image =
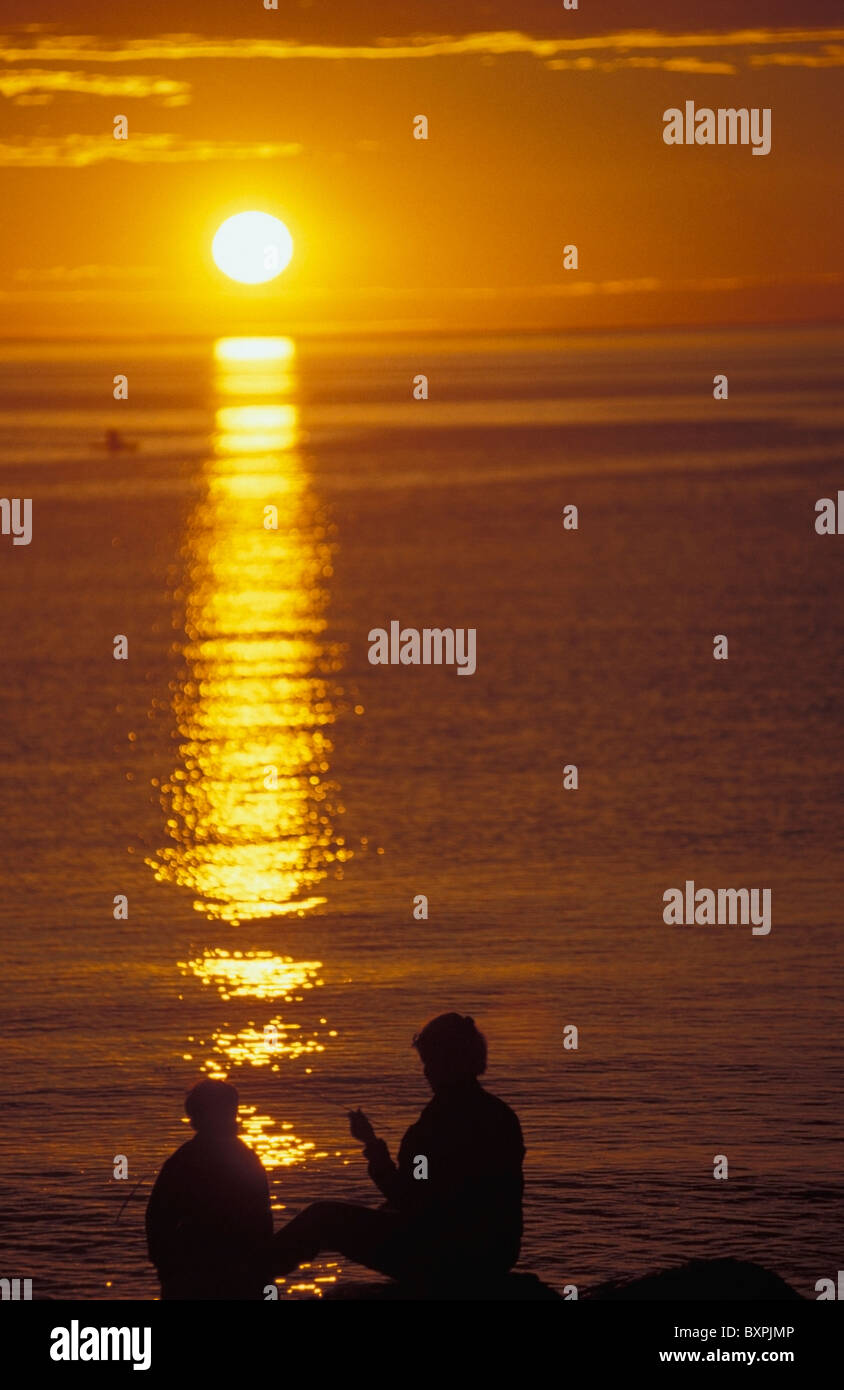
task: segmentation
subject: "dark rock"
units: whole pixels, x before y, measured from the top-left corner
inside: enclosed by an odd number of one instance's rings
[[[582,1297],[601,1301],[700,1300],[745,1301],[765,1300],[788,1301],[801,1300],[802,1296],[781,1278],[755,1263],[728,1258],[713,1260],[695,1260],[673,1269],[665,1270],[629,1281],[613,1281],[584,1292]]]

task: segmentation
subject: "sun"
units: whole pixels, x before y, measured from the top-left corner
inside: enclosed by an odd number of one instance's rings
[[[286,268],[293,254],[293,241],[287,226],[277,218],[262,211],[246,211],[230,217],[221,224],[213,238],[212,253],[215,264],[229,278],[245,284],[257,284],[272,280]]]

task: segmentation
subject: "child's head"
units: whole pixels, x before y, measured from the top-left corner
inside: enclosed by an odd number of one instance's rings
[[[239,1098],[237,1090],[230,1084],[215,1080],[203,1080],[195,1085],[186,1097],[185,1108],[193,1127],[198,1133],[209,1134],[236,1133]]]

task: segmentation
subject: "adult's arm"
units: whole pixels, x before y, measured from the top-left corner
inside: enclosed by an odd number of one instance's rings
[[[366,1145],[364,1153],[368,1161],[369,1175],[382,1193],[392,1205],[399,1209],[407,1208],[409,1195],[408,1180],[402,1169],[403,1152],[407,1139],[406,1135],[400,1150],[400,1158],[398,1167],[391,1159],[387,1145],[383,1140],[376,1138]]]

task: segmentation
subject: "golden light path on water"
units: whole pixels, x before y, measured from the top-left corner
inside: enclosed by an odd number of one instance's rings
[[[352,855],[332,826],[338,788],[328,779],[335,692],[333,680],[341,665],[341,652],[323,639],[333,549],[297,447],[298,427],[296,405],[280,398],[294,391],[294,348],[290,339],[224,339],[217,342],[215,384],[219,400],[212,453],[205,466],[205,494],[190,519],[186,549],[184,675],[174,689],[173,708],[178,731],[180,763],[161,790],[171,845],[161,851],[153,866],[159,879],[191,888],[198,912],[233,924],[306,911],[326,901],[314,890]]]
[[[222,1001],[243,998],[293,1006],[303,1002],[304,992],[321,987],[320,962],[300,962],[265,951],[246,952],[217,949],[205,951],[201,957],[179,964],[180,972],[196,976],[206,986],[215,986]],[[286,1020],[279,1012],[269,1012],[258,1027],[254,1021],[238,1029],[217,1028],[201,1068],[211,1079],[226,1079],[234,1068],[249,1066],[279,1072],[281,1059],[294,1060],[311,1057],[326,1050],[322,1038],[337,1037],[336,1030],[328,1029],[325,1017],[318,1022],[326,1028],[306,1034],[299,1023]],[[242,1135],[257,1152],[268,1170],[302,1161],[309,1155],[316,1157],[314,1144],[295,1138],[292,1122],[277,1123],[248,1105],[240,1105]],[[189,1044],[203,1043],[200,1039],[189,1037]]]
[[[335,719],[342,651],[324,638],[333,546],[298,448],[294,343],[286,338],[219,339],[214,352],[215,426],[212,449],[203,465],[203,494],[190,517],[184,549],[184,583],[174,597],[184,611],[183,671],[171,690],[179,761],[160,791],[169,844],[150,862],[158,880],[191,890],[194,908],[227,935],[178,965],[182,975],[217,993],[221,1018],[208,1037],[190,1034],[184,1059],[212,1078],[229,1078],[242,1088],[241,1131],[269,1171],[319,1157],[314,1144],[296,1135],[294,1121],[263,1114],[249,1102],[245,1072],[309,1063],[337,1036],[325,1017],[307,1007],[322,984],[320,962],[248,947],[249,924],[271,920],[308,912],[326,901],[318,889],[330,873],[340,877],[351,854],[334,824],[343,811],[338,788],[330,779],[330,728]]]

